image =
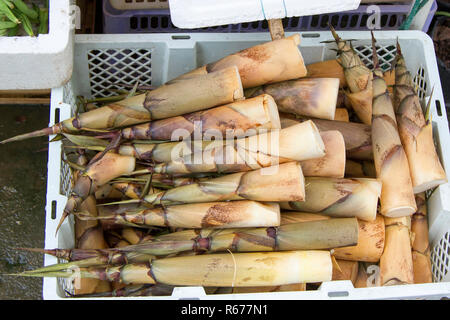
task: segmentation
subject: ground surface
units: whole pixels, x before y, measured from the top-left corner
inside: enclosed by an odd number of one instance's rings
[[[43,266],[43,259],[41,255],[36,253],[30,253],[14,250],[14,247],[44,247],[45,213],[46,182],[47,172],[47,138],[36,138],[31,140],[10,144],[0,145],[0,299],[42,299],[42,280],[38,279],[8,276],[4,273],[15,273]],[[48,125],[49,106],[0,106],[2,115],[0,117],[0,140],[19,134],[44,127]]]

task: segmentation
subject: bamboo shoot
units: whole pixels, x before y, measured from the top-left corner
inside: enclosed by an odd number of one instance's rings
[[[385,228],[383,216],[378,215],[374,222],[369,222],[358,219],[358,224],[359,228],[357,245],[353,246],[334,248],[332,255],[338,259],[345,260],[355,261],[378,262],[383,252],[385,237]],[[319,214],[286,211],[281,213],[281,219],[280,224],[282,225],[301,222],[325,220],[330,219],[330,217],[325,215]]]
[[[271,252],[210,254],[156,259],[146,263],[138,263],[83,270],[74,274],[71,270],[65,271],[37,273],[21,273],[20,276],[45,277],[74,277],[103,279],[113,281],[119,280],[123,284],[153,284],[158,283],[172,285],[232,287],[275,286],[311,282],[317,282],[330,281],[332,277],[332,265],[329,251],[320,251],[303,251]]]
[[[370,161],[356,161],[348,159],[346,161],[345,173],[345,177],[348,178],[356,178],[361,177],[372,178],[376,178],[376,172],[374,163]]]
[[[356,217],[362,220],[369,221],[374,221],[376,218],[378,199],[381,192],[381,182],[375,179],[363,178],[344,179],[312,177],[307,177],[305,180],[305,202],[280,202],[281,209],[315,213],[314,212],[337,217]]]
[[[437,186],[443,183],[447,182],[446,174],[441,164],[434,144],[432,123],[431,119],[425,119],[419,99],[414,88],[411,73],[406,69],[406,64],[398,44],[397,45],[397,51],[395,71],[394,106],[397,119],[399,133],[401,141],[407,155],[414,191],[415,194],[420,193]]]
[[[131,203],[141,203],[152,206],[157,205],[168,205],[188,203],[209,202],[217,201],[236,200],[275,201],[273,202],[288,201],[303,201],[305,193],[304,188],[304,179],[300,164],[296,162],[289,162],[275,167],[264,168],[256,170],[225,175],[217,178],[207,179],[195,183],[174,188],[157,193],[148,195],[139,200],[132,200],[110,204]]]
[[[414,282],[413,264],[410,233],[411,217],[394,218],[389,218],[385,217],[386,235],[384,252],[380,259],[380,282],[382,286],[390,285],[413,284]]]
[[[372,108],[372,73],[364,64],[354,50],[353,47],[339,37],[332,26],[331,31],[336,42],[337,46],[338,57],[337,59],[339,63],[344,69],[344,73],[349,91],[346,94],[354,110],[362,122],[369,125],[371,124]]]
[[[307,116],[317,118],[333,120],[334,119],[338,93],[339,80],[335,78],[318,78],[316,79],[302,79],[286,81],[253,88],[245,90],[244,94],[248,98],[254,97],[263,94],[267,94],[273,97],[278,107],[279,111],[303,116]]]
[[[253,201],[242,200],[244,201],[218,202],[213,202],[177,205],[160,208],[138,210],[98,217],[81,216],[77,213],[78,218],[89,220],[107,219],[116,224],[133,227],[146,227],[153,226],[187,228],[227,228],[250,227],[277,226],[280,224],[279,207],[278,203],[268,203],[266,204]]]
[[[335,121],[320,119],[311,119],[321,132],[326,131],[337,130],[343,135],[346,147],[346,152],[347,158],[358,160],[373,160],[371,130],[371,126],[360,123],[351,122]],[[283,129],[307,120],[308,119],[300,119],[284,113],[280,114],[281,128]]]
[[[150,122],[123,129],[121,134],[123,138],[132,140],[135,139],[163,140],[174,141],[189,138],[197,140],[201,140],[205,137],[221,135],[225,139],[231,139],[235,137],[241,137],[250,136],[271,129],[280,129],[280,122],[278,112],[277,105],[272,97],[266,94],[262,94],[252,98],[235,102],[222,106],[165,119]]]
[[[417,209],[414,198],[414,193],[409,170],[408,160],[404,151],[397,129],[397,124],[392,103],[387,88],[382,71],[379,65],[375,45],[375,40],[372,33],[374,70],[373,75],[373,101],[372,106],[373,110],[372,121],[372,141],[375,167],[378,179],[380,179],[382,186],[380,199],[381,207],[380,211],[382,215],[389,217],[411,216]]]
[[[415,235],[412,247],[412,253],[414,277],[414,283],[429,283],[433,282],[430,255],[430,250],[428,229],[427,216],[427,207],[424,193],[420,193],[415,196],[416,203],[418,209],[411,218],[411,230]]]
[[[355,284],[357,279],[358,273],[358,261],[356,261],[336,260],[337,263],[339,267],[340,268],[333,266],[333,270],[332,279],[333,281],[346,280],[350,280],[354,286]]]
[[[325,156],[320,158],[301,161],[301,164],[304,176],[313,177],[313,176],[320,177],[324,177],[343,178],[345,173],[346,158],[345,143],[343,136],[339,131],[322,131],[321,135],[325,148]]]
[[[348,112],[346,108],[336,108],[334,119],[336,121],[350,122],[349,121],[349,116]]]
[[[153,172],[167,174],[183,174],[213,172],[226,173],[247,171],[276,165],[276,164],[294,161],[299,161],[320,158],[325,155],[325,148],[324,143],[318,130],[312,121],[307,121],[281,130],[273,130],[268,132],[245,138],[241,138],[234,141],[219,141],[213,148],[208,148],[202,152],[193,153],[182,158],[166,163],[158,164],[153,167]]]
[[[76,247],[82,249],[102,249],[109,248],[105,240],[101,226],[97,221],[83,221],[76,218],[75,225],[75,229]],[[109,282],[96,279],[82,279],[75,285],[74,290],[76,295],[83,294],[88,294],[106,292],[112,290]],[[90,196],[81,204],[80,209],[84,210],[94,217],[98,215],[96,207],[96,199],[92,196]]]
[[[305,77],[307,72],[301,53],[298,47],[300,43],[300,34],[294,34],[294,35],[281,39],[268,42],[251,47],[225,57],[217,61],[194,70],[179,77],[171,81],[178,81],[186,77],[193,77],[228,68],[231,66],[237,66],[241,77],[243,88],[249,88],[261,85]]]
[[[337,59],[327,60],[307,65],[307,78],[339,78],[339,88],[343,88],[347,87],[347,83],[342,66],[340,64]]]

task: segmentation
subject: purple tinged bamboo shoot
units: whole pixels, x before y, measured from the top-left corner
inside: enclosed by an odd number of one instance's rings
[[[213,140],[209,141],[205,140],[195,141],[188,139],[177,142],[169,142],[147,143],[146,141],[126,143],[120,145],[117,149],[117,153],[124,156],[130,156],[142,161],[159,163],[166,162],[197,152],[210,148],[216,147],[219,142]],[[64,134],[66,138],[80,148],[85,148],[96,151],[104,151],[109,143],[105,140],[88,136]]]
[[[314,250],[330,249],[355,245],[358,239],[359,227],[356,218],[336,218],[322,221],[312,221],[289,224],[277,227],[239,228],[221,229],[205,228],[195,230],[191,229],[160,236],[156,238],[154,242],[148,242],[126,248],[126,251],[138,252],[157,255],[165,255],[169,252],[174,253],[183,251],[208,252],[230,251],[235,252],[270,251]]]
[[[332,277],[332,265],[329,251],[310,250],[306,251],[269,252],[208,254],[155,259],[145,263],[131,263],[118,266],[109,266],[101,268],[91,268],[77,272],[76,277],[86,278],[103,279],[111,281],[118,281],[125,284],[157,284],[199,286],[238,287],[267,286],[275,286],[301,283],[330,281]],[[37,277],[74,277],[73,271],[64,270],[55,272],[29,273],[25,272],[18,275]]]
[[[97,208],[99,216],[104,216],[114,214],[120,214],[120,213],[133,210],[143,209],[146,208],[138,204],[133,204],[111,205],[107,206],[103,206],[99,205]],[[110,221],[104,220],[100,220],[100,224],[101,224],[104,231],[107,231],[117,229],[118,227],[117,225],[109,222]]]
[[[217,143],[214,147],[208,148],[202,152],[194,153],[168,163],[158,164],[153,167],[153,172],[157,173],[172,174],[183,174],[213,172],[226,173],[248,171],[276,165],[282,163],[306,160],[323,157],[325,154],[325,148],[324,143],[317,128],[312,121],[307,121],[281,130],[274,130],[249,137]]]
[[[113,179],[125,174],[130,174],[135,169],[135,158],[133,157],[124,156],[111,152],[107,152],[102,158],[90,164],[78,179],[72,191],[64,209],[62,216],[56,230],[58,233],[59,228],[64,221],[66,217],[79,208],[80,204],[89,196],[95,193],[99,187],[107,183]]]
[[[252,98],[234,102],[226,105],[165,119],[150,122],[123,129],[121,130],[122,138],[132,140],[140,140],[144,139],[153,140],[161,140],[176,141],[189,138],[199,140],[212,135],[222,135],[224,139],[231,139],[235,137],[243,137],[253,135],[265,131],[273,129],[280,129],[280,123],[277,105],[272,97],[266,94],[262,94]]]
[[[176,204],[221,201],[232,200],[248,200],[273,202],[288,201],[304,201],[304,179],[300,164],[296,162],[289,162],[280,165],[256,170],[225,175],[217,178],[207,179],[195,183],[174,188],[157,193],[148,195],[139,200],[131,200],[127,203],[139,202],[143,204],[152,206],[157,205],[172,205]]]
[[[247,98],[255,97],[261,94],[267,94],[273,97],[277,105],[280,112],[290,113],[302,116],[307,116],[317,118],[333,120],[335,116],[336,105],[339,88],[339,79],[333,78],[318,78],[314,79],[300,79],[281,82],[248,89],[246,89],[244,93]]]
[[[193,153],[201,152],[204,150],[209,150],[217,146],[222,144],[221,142],[212,140],[213,141],[202,140],[197,141],[185,140],[178,142],[170,142],[153,144],[141,143],[124,144],[119,147],[119,154],[128,156],[132,156],[139,160],[161,163],[169,162],[173,160],[191,155]]]
[[[115,179],[111,185],[112,188],[116,188],[120,190],[120,194],[122,195],[124,190],[126,190],[131,187],[135,187],[139,186],[137,191],[132,193],[127,192],[127,196],[131,198],[140,198],[141,192],[144,188],[144,184],[146,184],[150,178],[153,186],[163,189],[168,189],[181,186],[187,185],[201,181],[206,179],[207,177],[198,178],[194,177],[175,177],[167,175],[161,174],[145,174],[129,178],[121,178]],[[152,189],[156,190],[155,188]]]
[[[298,250],[329,250],[335,248],[351,246],[356,244],[358,240],[359,225],[356,218],[338,218],[325,220],[294,223],[276,227],[241,228],[219,229],[208,228],[198,229],[189,229],[159,236],[136,244],[118,248],[102,250],[58,249],[49,250],[31,249],[32,250],[71,260],[72,262],[48,266],[35,270],[26,273],[40,273],[52,271],[60,271],[75,266],[86,267],[104,264],[120,264],[126,262],[142,262],[149,257],[185,254],[189,255],[198,253],[229,252],[275,252]]]
[[[109,220],[113,223],[126,226],[143,228],[151,226],[186,228],[240,228],[272,226],[280,226],[279,205],[276,203],[262,203],[254,201],[241,200],[243,201],[212,202],[177,205],[158,208],[130,211],[122,213],[98,217],[86,217],[77,215],[80,219],[93,220],[104,219]]]

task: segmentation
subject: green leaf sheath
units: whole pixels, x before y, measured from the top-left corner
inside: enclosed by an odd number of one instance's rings
[[[40,8],[39,13],[39,28],[38,30],[39,34],[47,34],[48,32],[48,9],[44,8]]]
[[[20,21],[11,10],[11,9],[4,0],[0,0],[0,13],[2,13],[11,21],[17,24],[20,24]]]
[[[17,9],[31,19],[38,19],[38,13],[34,10],[30,8],[21,0],[12,0],[13,3]]]
[[[23,28],[28,35],[32,37],[35,36],[32,26],[32,24],[28,16],[27,16],[20,11],[16,9],[14,9],[13,12],[20,20],[22,23]]]

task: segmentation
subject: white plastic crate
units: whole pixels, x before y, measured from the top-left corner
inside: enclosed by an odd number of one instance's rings
[[[123,83],[134,84],[139,76],[142,84],[157,86],[183,73],[237,51],[270,40],[269,33],[235,34],[207,34],[182,35],[158,34],[128,35],[76,35],[75,40],[75,69],[71,81],[63,87],[52,90],[50,124],[70,117],[74,110],[76,95],[101,97],[106,94],[104,89],[111,83]],[[171,297],[146,297],[141,299],[171,299],[190,298],[213,299],[365,299],[431,298],[450,297],[450,187],[448,183],[434,190],[428,197],[428,209],[434,283],[428,284],[362,288],[354,289],[350,281],[338,281],[326,282],[316,291],[221,295],[206,295],[202,287],[177,287]],[[443,97],[432,40],[425,33],[418,31],[375,31],[381,64],[386,69],[395,56],[395,42],[398,37],[409,69],[416,77],[419,94],[427,99],[434,87],[431,107],[434,135],[440,157],[447,173],[450,172],[450,139]],[[69,168],[61,161],[63,156],[61,142],[54,142],[49,145],[45,248],[72,248],[74,244],[73,219],[67,219],[55,238],[55,230],[67,200],[67,195],[71,186]],[[331,39],[331,32],[302,33],[300,49],[307,64],[334,58],[336,53],[330,49],[336,46],[332,43],[320,43]],[[355,39],[353,45],[362,58],[368,62],[371,57],[370,32],[338,32],[343,39]],[[64,290],[71,290],[71,284],[68,280],[45,278],[42,296],[46,299],[59,299],[65,297]],[[57,263],[57,258],[45,256],[45,265]]]
[[[148,9],[168,9],[169,7],[169,1],[167,0],[109,0],[111,4],[115,9],[120,10],[127,10]]]
[[[73,33],[72,23],[77,22],[71,18],[71,6],[72,0],[53,0],[49,2],[49,33],[40,35],[36,37],[23,36],[11,37],[0,37],[0,90],[43,89],[55,88],[64,84],[69,81],[72,73],[73,65]]]

